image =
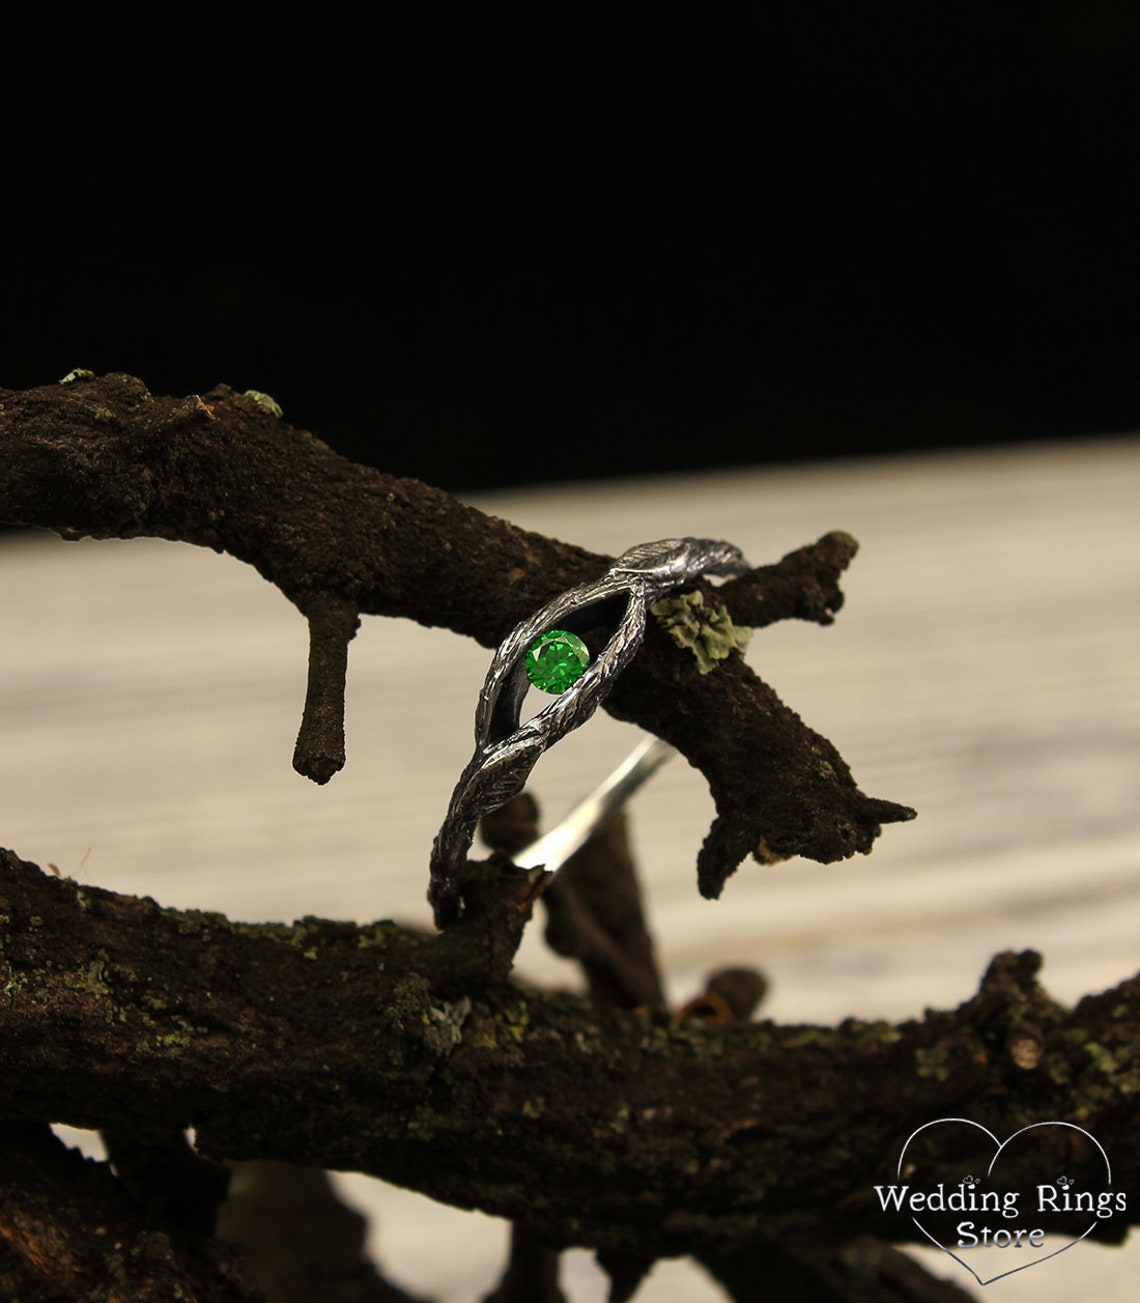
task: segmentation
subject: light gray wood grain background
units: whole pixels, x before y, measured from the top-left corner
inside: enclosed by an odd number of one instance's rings
[[[756,634],[747,658],[788,703],[840,747],[864,791],[916,806],[917,822],[887,828],[872,856],[826,867],[799,860],[769,869],[746,864],[714,904],[697,896],[692,863],[713,811],[700,775],[675,761],[635,800],[634,837],[672,999],[689,997],[710,969],[730,961],[763,966],[774,985],[765,1013],[786,1022],[908,1016],[969,998],[993,952],[1030,946],[1045,953],[1044,984],[1065,1002],[1118,981],[1140,968],[1140,567],[1140,440],[1119,439],[515,491],[472,499],[490,513],[606,553],[677,533],[729,538],[760,564],[839,527],[863,545],[844,583],[848,603],[831,629],[784,623]],[[252,920],[313,915],[426,923],[426,856],[455,779],[470,751],[473,709],[488,653],[444,631],[370,618],[349,654],[348,767],[325,788],[312,787],[289,767],[305,683],[306,629],[299,614],[247,566],[202,550],[154,541],[64,543],[46,535],[0,544],[0,598],[6,618],[0,653],[0,843],[87,883]],[[346,1195],[376,1215],[376,1252],[394,1277],[447,1303],[470,1303],[489,1288],[501,1264],[506,1227],[355,1175],[341,1178]],[[1122,1251],[1085,1245],[986,1288],[1000,1302],[1132,1297],[1140,1258],[1134,1244]],[[552,820],[631,748],[639,734],[601,715],[542,759],[532,786]],[[716,1299],[720,1294],[688,1263],[661,1264],[638,1297],[646,1303]],[[574,968],[545,953],[536,929],[520,953],[520,971],[535,980],[577,985]],[[564,1284],[575,1303],[604,1299],[604,1284],[586,1252],[567,1255]],[[933,1249],[917,1251],[938,1273],[972,1284],[951,1259]]]

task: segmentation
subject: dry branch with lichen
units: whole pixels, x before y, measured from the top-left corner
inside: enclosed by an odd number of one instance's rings
[[[390,923],[243,926],[50,878],[9,851],[0,854],[0,1283],[20,1280],[55,1242],[64,1298],[90,1280],[106,1299],[140,1299],[161,1272],[191,1299],[253,1299],[230,1254],[207,1235],[219,1195],[214,1163],[268,1160],[369,1172],[449,1202],[514,1220],[512,1263],[494,1298],[558,1299],[550,1255],[568,1244],[592,1245],[611,1275],[614,1300],[629,1298],[655,1257],[691,1253],[739,1300],[761,1288],[801,1298],[947,1300],[965,1297],[904,1260],[884,1241],[908,1238],[908,1225],[891,1226],[870,1195],[907,1126],[956,1110],[996,1127],[1078,1112],[1089,1127],[1110,1130],[1123,1184],[1140,1176],[1138,981],[1062,1010],[1036,984],[1036,956],[999,956],[972,1001],[898,1026],[780,1027],[748,1020],[760,986],[738,973],[674,1016],[664,1009],[632,872],[617,844],[588,848],[549,890],[550,942],[584,964],[591,999],[521,989],[509,977],[516,947],[545,882],[510,870],[513,830],[504,825],[499,854],[466,872],[464,917],[440,935],[415,934]],[[556,593],[599,576],[610,560],[493,519],[428,486],[348,463],[308,433],[289,427],[266,395],[219,390],[183,399],[154,397],[132,376],[77,374],[61,385],[0,394],[0,519],[76,537],[158,536],[212,547],[251,563],[307,616],[311,632],[308,688],[294,765],[324,783],[344,764],[343,697],[348,645],[363,614],[400,616],[468,635],[489,647]],[[837,532],[716,588],[694,583],[682,645],[656,626],[605,707],[671,742],[706,775],[718,812],[697,864],[700,890],[714,897],[742,861],[804,855],[827,863],[870,848],[883,823],[912,817],[907,807],[862,795],[834,747],[804,724],[740,658],[737,630],[791,617],[829,624],[842,602],[838,578],[856,551],[851,537]],[[50,1121],[99,1128],[118,1147],[118,1177],[66,1155],[43,1128]],[[120,1248],[110,1254],[91,1223],[102,1205]],[[379,1280],[357,1297],[403,1297]],[[948,1173],[970,1153],[942,1155]]]
[[[152,396],[141,381],[125,375],[81,376],[65,384],[18,392],[0,391],[0,521],[43,527],[70,538],[155,536],[211,547],[250,563],[306,615],[311,632],[308,692],[294,760],[297,770],[321,783],[344,764],[343,694],[348,645],[362,614],[397,616],[461,633],[494,648],[518,622],[561,592],[602,575],[612,559],[520,529],[464,505],[437,489],[348,462],[307,432],[288,426],[262,395],[239,395],[225,388],[181,399]],[[715,897],[730,874],[750,855],[767,862],[799,854],[826,864],[869,850],[882,824],[914,816],[907,807],[863,795],[834,746],[803,723],[737,655],[706,676],[659,628],[650,628],[641,652],[606,701],[606,710],[671,742],[706,776],[718,812],[697,864],[701,891]],[[835,532],[769,566],[763,566],[710,592],[738,626],[759,627],[787,617],[830,623],[843,600],[837,581],[857,548],[850,536]]]
[[[999,956],[972,1001],[901,1025],[847,1021],[834,1029],[670,1016],[664,1009],[607,1007],[581,997],[524,991],[509,981],[510,959],[526,918],[530,884],[487,867],[470,881],[465,919],[436,938],[409,933],[392,924],[354,925],[310,919],[292,926],[234,924],[217,915],[179,911],[54,878],[6,851],[0,857],[0,898],[5,918],[0,955],[0,1114],[108,1129],[124,1118],[143,1130],[195,1128],[199,1153],[217,1160],[269,1159],[370,1173],[444,1201],[512,1218],[551,1246],[584,1244],[612,1253],[709,1258],[755,1243],[830,1243],[859,1234],[908,1238],[905,1218],[892,1225],[873,1197],[908,1129],[938,1116],[967,1115],[1003,1133],[1035,1120],[1078,1114],[1090,1130],[1112,1135],[1118,1185],[1140,1180],[1140,1139],[1135,1102],[1140,1086],[1140,978],[1065,1010],[1035,981],[1040,960],[1033,954]],[[919,1178],[931,1184],[984,1155],[960,1151]]]

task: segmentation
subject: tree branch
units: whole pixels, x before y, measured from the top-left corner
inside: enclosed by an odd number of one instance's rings
[[[310,645],[306,697],[302,721],[294,752],[293,765],[297,772],[321,784],[326,783],[345,763],[344,703],[349,643],[359,626],[357,611],[352,605],[334,596],[322,595],[311,600],[308,613]]]
[[[289,427],[265,395],[237,394],[226,387],[181,399],[154,396],[134,377],[112,374],[24,391],[0,391],[0,521],[49,528],[66,538],[155,536],[209,547],[246,561],[287,596],[310,621],[312,644],[308,698],[294,763],[315,781],[326,781],[342,762],[343,664],[356,613],[397,616],[453,630],[494,648],[517,623],[563,590],[601,576],[611,559],[513,527],[458,502],[436,489],[348,462],[307,432]],[[869,850],[882,824],[912,818],[912,809],[863,795],[833,745],[806,726],[735,654],[705,674],[652,623],[642,649],[605,704],[607,710],[670,741],[705,774],[718,812],[699,859],[700,891],[713,897],[749,854],[764,863],[798,854],[827,863]],[[796,617],[828,624],[842,601],[837,578],[855,552],[854,539],[830,533],[813,545],[718,588],[701,585],[708,603],[723,603],[738,624]]]
[[[0,1122],[0,1298],[39,1303],[68,1303],[96,1297],[108,1303],[162,1303],[174,1297],[201,1303],[260,1303],[264,1296],[250,1283],[233,1248],[212,1240],[181,1236],[170,1226],[144,1217],[107,1165],[88,1160],[59,1141],[42,1122]]]
[[[872,1186],[887,1179],[908,1131],[936,1117],[967,1115],[1003,1134],[1012,1123],[1077,1116],[1091,1132],[1112,1136],[1114,1182],[1127,1190],[1140,1181],[1140,1079],[1140,977],[1063,1010],[1036,983],[1036,954],[998,956],[976,995],[959,1008],[895,1026],[848,1021],[836,1028],[672,1021],[665,1013],[597,1007],[575,996],[527,993],[509,983],[496,933],[529,910],[528,883],[483,868],[460,924],[428,940],[384,923],[363,927],[310,920],[291,926],[230,924],[221,916],[183,912],[57,879],[3,851],[0,876],[0,1117],[54,1120],[97,1129],[129,1115],[140,1126],[194,1126],[200,1152],[216,1160],[267,1158],[370,1173],[449,1203],[511,1218],[551,1246],[583,1244],[619,1253],[725,1255],[760,1239],[865,1234],[904,1242],[914,1234],[907,1217],[884,1214]],[[957,1181],[963,1162],[989,1163],[961,1137],[914,1176],[915,1182]],[[1009,1179],[1029,1188],[1040,1175],[1011,1162]],[[1139,1215],[1134,1207],[1104,1225],[1108,1236]],[[1047,1160],[1068,1171],[1073,1156],[1060,1148]]]
[[[252,1277],[264,1293],[266,1303],[427,1303],[406,1293],[381,1276],[366,1254],[366,1218],[339,1201],[326,1172],[269,1161],[255,1161],[235,1165],[230,1197],[221,1210],[218,1237],[240,1249]]]
[[[591,1001],[600,1006],[664,1008],[664,992],[642,906],[641,891],[628,839],[626,813],[619,809],[575,852],[546,884],[541,897],[549,915],[544,940],[559,954],[579,960]],[[538,806],[527,791],[481,821],[481,833],[486,844],[511,855],[530,844],[537,833]],[[610,1278],[609,1303],[624,1303],[633,1297],[656,1260],[651,1254],[601,1248],[595,1258]],[[529,1266],[535,1287],[547,1284],[536,1272],[548,1268],[553,1251],[524,1227],[514,1226],[512,1261],[504,1284]],[[532,1286],[530,1294],[519,1293],[518,1297],[539,1299],[540,1289]],[[550,1294],[553,1303],[561,1296]]]

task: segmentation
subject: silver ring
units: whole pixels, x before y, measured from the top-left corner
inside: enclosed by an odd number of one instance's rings
[[[544,750],[591,717],[636,653],[644,637],[649,606],[674,589],[702,575],[737,575],[750,569],[739,549],[729,543],[686,537],[642,544],[624,552],[598,581],[569,589],[518,625],[497,648],[480,694],[475,717],[475,750],[458,781],[431,853],[429,898],[439,927],[454,921],[460,913],[459,878],[479,820],[520,792]],[[555,699],[527,721],[520,723],[520,712],[532,679],[528,673],[545,660],[554,660]]]

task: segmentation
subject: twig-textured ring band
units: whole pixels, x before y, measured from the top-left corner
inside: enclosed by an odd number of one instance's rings
[[[642,544],[625,551],[598,581],[569,589],[518,625],[497,648],[480,694],[475,719],[475,752],[458,781],[432,851],[429,899],[440,927],[454,920],[460,911],[459,878],[479,820],[520,792],[545,749],[590,718],[638,650],[644,636],[649,606],[675,588],[702,575],[737,575],[749,568],[738,548],[725,542],[684,537]],[[522,703],[531,684],[558,695],[537,714],[520,724]]]

